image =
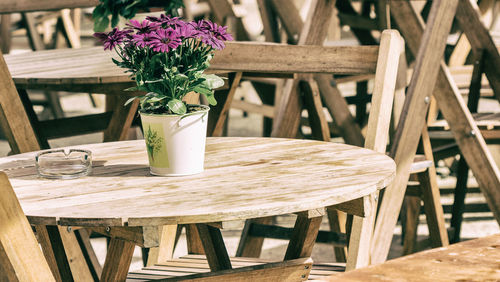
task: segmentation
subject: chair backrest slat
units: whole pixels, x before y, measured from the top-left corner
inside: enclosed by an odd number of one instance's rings
[[[0,280],[15,281],[55,281],[51,271],[44,257],[26,217],[23,212],[19,202],[5,173],[0,172],[0,212],[0,263],[1,267],[0,276]]]
[[[92,7],[96,6],[100,2],[97,0],[0,0],[0,14],[5,13],[28,12],[38,11],[42,11],[59,10],[69,8],[81,8]]]
[[[378,57],[378,61],[371,104],[366,138],[365,141],[365,148],[371,149],[385,154],[388,140],[388,136],[395,92],[396,80],[398,72],[399,59],[404,51],[404,42],[398,31],[393,30],[385,30],[382,34]]]
[[[210,68],[214,70],[225,70],[247,72],[278,73],[324,73],[347,74],[360,74],[375,73],[379,46],[332,46],[328,47],[320,46],[304,46],[267,43],[245,42],[232,42],[227,44],[225,49],[217,52],[210,64]]]

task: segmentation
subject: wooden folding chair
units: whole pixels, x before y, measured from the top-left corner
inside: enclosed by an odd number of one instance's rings
[[[33,232],[5,173],[0,172],[0,207],[0,281],[62,281],[57,271],[53,274],[39,247]],[[306,279],[311,269],[312,259],[304,258],[273,264],[262,264],[244,267],[244,263],[232,270],[211,273],[195,274],[184,277],[185,279],[199,281],[218,281],[222,280],[255,281],[254,279],[260,279],[268,281],[298,281]],[[156,275],[146,271],[130,274],[130,278],[139,278],[143,281],[156,280],[168,277],[164,274],[158,274],[161,270],[156,269]]]

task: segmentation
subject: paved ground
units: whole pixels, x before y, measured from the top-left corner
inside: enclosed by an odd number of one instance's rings
[[[491,212],[483,213],[466,213],[463,226],[462,238],[476,238],[500,232],[498,225],[494,220]],[[237,110],[231,110],[228,134],[230,136],[261,136],[261,130],[262,118],[251,114],[245,117],[242,112]],[[87,94],[61,95],[61,101],[67,117],[90,112],[103,112],[103,96],[96,96],[98,107],[93,108]],[[90,134],[82,137],[57,139],[50,141],[50,146],[55,147],[73,145],[80,148],[85,148],[85,144],[102,142],[102,134]],[[265,240],[263,257],[279,259],[283,257],[286,246],[286,241],[274,240]],[[236,228],[222,232],[230,254],[234,254],[237,246],[243,222],[235,223]],[[317,261],[334,261],[332,247],[324,244],[317,244],[314,249],[313,259]],[[448,170],[443,167],[438,170],[442,173],[439,179],[440,187],[455,187],[455,178],[449,174]],[[400,255],[401,251],[400,239],[401,229],[399,225],[395,228],[395,235],[391,250],[390,257],[396,257]],[[258,101],[249,84],[243,84],[238,91],[237,98],[244,97],[248,100]],[[92,241],[101,262],[105,259],[105,239],[93,239]],[[27,43],[25,37],[19,36],[14,39],[14,52],[22,52],[27,50]],[[174,256],[179,256],[187,253],[185,240],[182,236]],[[481,194],[470,194],[467,198],[467,203],[484,203],[484,199]],[[425,217],[422,215],[418,232],[420,238],[424,238],[428,233],[425,223]],[[131,269],[141,268],[140,250],[137,248]],[[0,156],[5,156],[10,151],[7,142],[0,140]],[[482,108],[499,110],[498,102],[481,103]],[[290,226],[294,223],[292,217],[279,217],[279,223]],[[453,200],[451,195],[443,195],[442,204],[450,204]],[[343,85],[343,93],[353,93],[353,85]],[[48,116],[47,112],[38,106],[36,109],[42,119]],[[492,152],[496,158],[500,158],[498,147],[492,148]],[[253,25],[252,33],[257,33],[260,28],[260,23]],[[471,186],[477,186],[473,177],[469,180]],[[250,6],[248,13],[255,14],[256,10]],[[347,44],[353,44],[353,40],[347,37]],[[92,45],[92,41],[85,41],[84,45]],[[327,223],[325,219],[322,228],[327,229]],[[449,225],[449,213],[445,217]]]

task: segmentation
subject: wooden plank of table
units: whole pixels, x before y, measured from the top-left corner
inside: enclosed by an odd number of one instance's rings
[[[497,98],[500,102],[500,56],[487,28],[483,24],[479,16],[477,4],[473,6],[472,1],[460,1],[456,15],[458,21],[473,49],[478,50],[484,49],[484,71]]]
[[[372,245],[372,263],[380,263],[386,259],[391,243],[399,212],[403,201],[412,163],[416,152],[422,129],[425,124],[425,115],[429,106],[425,101],[425,97],[431,97],[439,71],[439,65],[446,43],[446,39],[450,30],[458,0],[442,1],[433,1],[431,12],[428,18],[428,27],[425,31],[416,60],[417,64],[407,94],[403,110],[399,123],[391,153],[398,165],[395,181],[385,189],[377,218]],[[391,9],[396,13],[401,13],[396,9]],[[402,24],[397,20],[398,25]],[[392,1],[392,3],[401,1]]]
[[[500,192],[498,188],[500,185],[500,172],[489,151],[484,140],[472,116],[458,90],[455,86],[451,75],[445,64],[441,62],[441,69],[439,72],[436,88],[433,93],[444,116],[448,123],[451,130],[460,149],[478,182],[482,192],[485,195],[488,205],[493,212],[496,220],[500,223]],[[398,11],[393,16],[406,40],[407,45],[412,53],[417,54],[423,31],[423,22],[406,2],[402,1],[392,1],[391,4],[392,11]]]

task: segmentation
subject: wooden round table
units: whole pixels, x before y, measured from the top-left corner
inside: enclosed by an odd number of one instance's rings
[[[388,185],[395,175],[395,163],[388,156],[366,149],[347,145],[305,140],[268,138],[224,138],[207,138],[205,172],[196,175],[179,177],[164,177],[152,176],[149,171],[146,149],[143,140],[117,142],[78,146],[78,148],[91,150],[93,155],[93,173],[88,176],[71,180],[51,180],[37,177],[34,162],[34,152],[0,158],[0,170],[6,172],[20,201],[21,205],[31,224],[39,226],[83,226],[112,237],[111,249],[115,238],[146,247],[153,247],[158,244],[158,227],[180,224],[195,224],[206,231],[199,230],[201,237],[206,236],[213,238],[209,242],[222,242],[211,237],[222,238],[216,225],[220,222],[310,211],[319,211],[324,208],[367,196]],[[223,263],[228,254],[223,246],[212,246],[213,249],[223,248],[222,252],[214,252],[209,261],[212,271],[231,267]],[[135,233],[127,238],[125,231]],[[123,251],[123,244],[116,247]],[[104,267],[106,273],[108,257]]]
[[[341,203],[368,195],[390,183],[395,173],[395,164],[391,158],[373,151],[348,145],[303,140],[268,138],[208,138],[204,173],[181,177],[159,177],[150,175],[144,141],[140,140],[77,146],[92,151],[94,164],[93,173],[89,176],[72,180],[53,180],[37,177],[34,162],[34,153],[21,154],[0,159],[0,169],[7,173],[25,212],[32,223],[50,225],[103,226],[140,226],[197,223],[223,221],[278,215],[321,208]]]

